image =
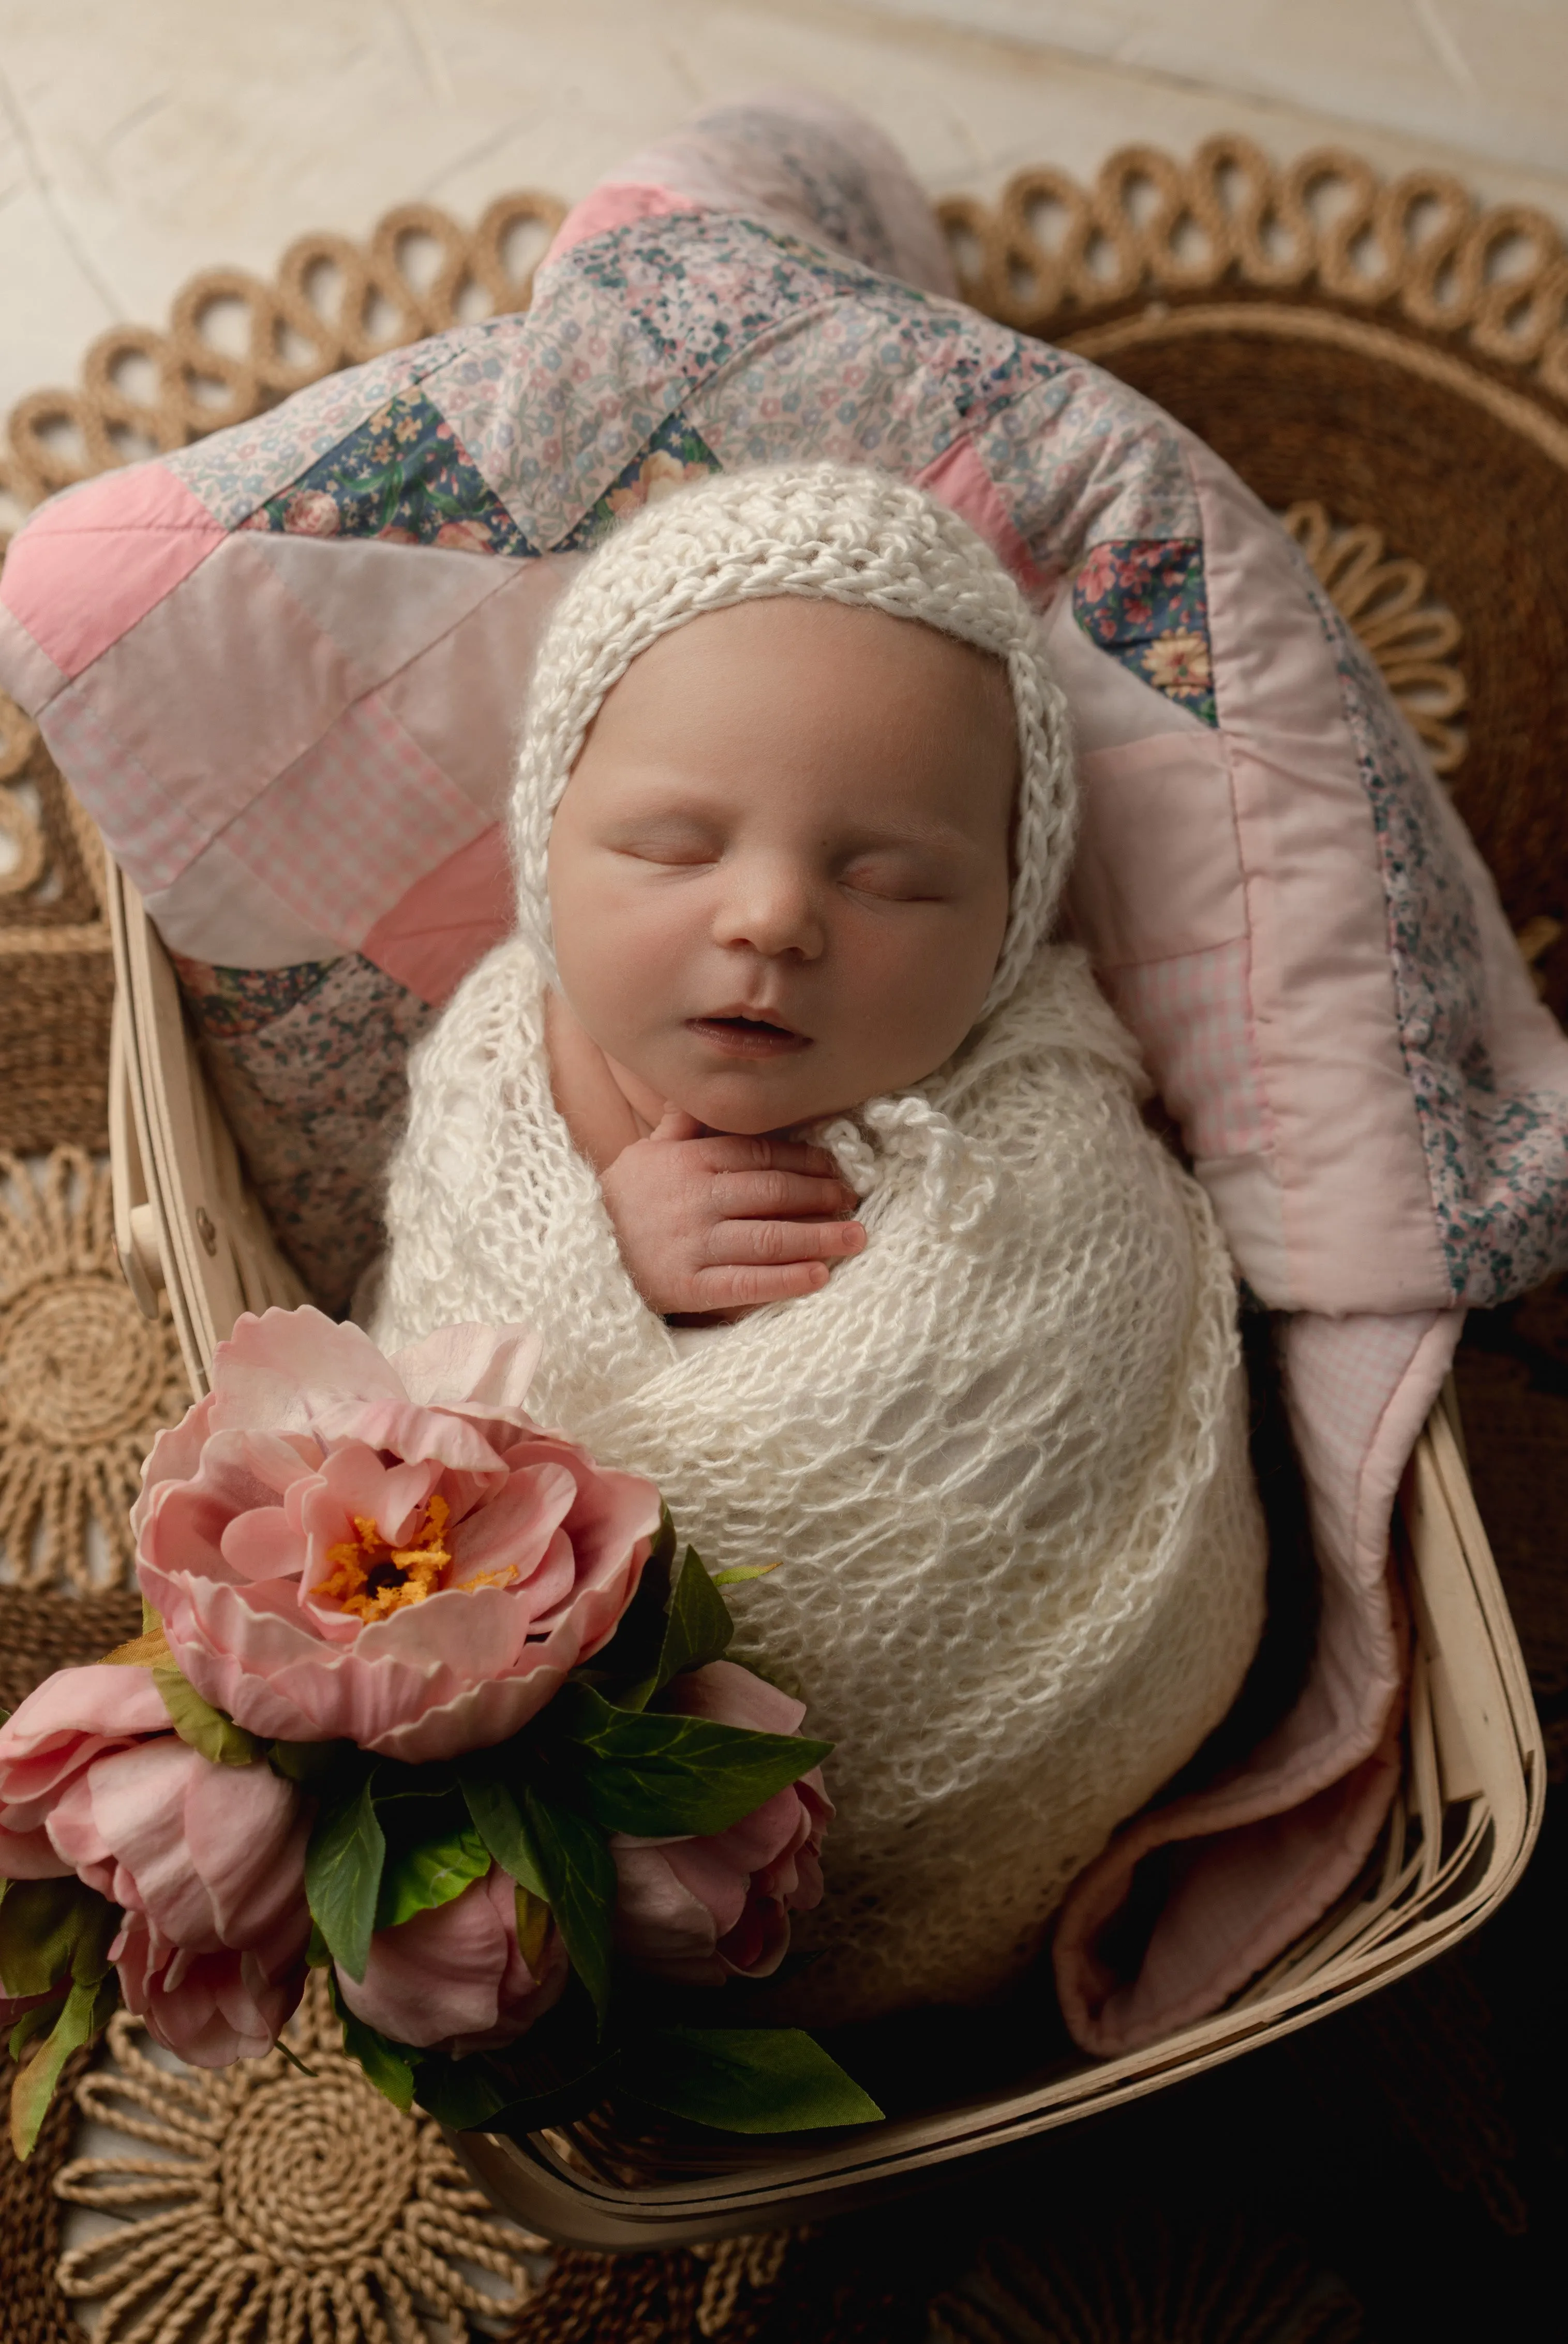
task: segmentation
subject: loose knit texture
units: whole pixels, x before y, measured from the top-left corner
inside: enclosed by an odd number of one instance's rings
[[[528,1319],[545,1338],[531,1406],[614,1463],[656,1479],[680,1529],[715,1566],[779,1564],[768,1578],[729,1590],[739,1641],[809,1699],[809,1728],[836,1743],[827,1773],[839,1811],[827,1846],[825,1903],[798,1924],[797,1944],[821,1955],[793,1987],[797,2015],[825,2021],[986,1993],[1027,1962],[1068,1882],[1196,1746],[1233,1699],[1261,1629],[1264,1539],[1248,1463],[1232,1273],[1206,1199],[1141,1121],[1137,1053],[1074,949],[1050,947],[949,1065],[909,1093],[871,1103],[826,1133],[865,1201],[868,1246],[816,1295],[769,1308],[687,1349],[643,1303],[622,1264],[597,1182],[553,1104],[543,1027],[544,976],[528,944],[511,939],[474,970],[414,1059],[410,1123],[389,1184],[390,1248],[374,1332],[393,1346],[449,1321]]]
[[[829,601],[928,624],[999,659],[1007,669],[1017,714],[1020,763],[1010,919],[982,1016],[1010,996],[1050,929],[1070,855],[1076,808],[1066,702],[1046,663],[1038,622],[1014,581],[979,536],[950,509],[910,484],[872,468],[821,463],[717,474],[642,510],[602,546],[564,594],[541,644],[532,680],[510,814],[520,927],[553,975],[547,864],[550,823],[595,713],[633,659],[658,638],[696,618],[744,601],[782,596]]]

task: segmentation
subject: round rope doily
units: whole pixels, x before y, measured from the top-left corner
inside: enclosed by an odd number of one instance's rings
[[[308,2076],[276,2053],[214,2073],[173,2068],[149,2056],[144,2026],[123,2012],[111,2022],[103,2054],[75,2092],[82,2116],[142,2146],[142,2154],[81,2156],[62,2167],[54,2185],[60,2199],[121,2218],[102,2237],[72,2248],[59,2262],[58,2287],[68,2300],[96,2302],[98,2344],[425,2344],[428,2336],[465,2344],[473,2317],[498,2324],[520,2312],[533,2289],[527,2258],[545,2245],[498,2215],[463,2174],[431,2118],[403,2117],[376,2093],[345,2053],[320,1975],[315,1975],[286,2038]]]
[[[127,1518],[146,1452],[157,1430],[180,1417],[190,1399],[166,1296],[156,1321],[143,1318],[121,1274],[113,1242],[110,1174],[75,1147],[56,1148],[35,1172],[0,1153],[0,1577],[12,1585],[78,1588],[130,1579],[131,1548]]]

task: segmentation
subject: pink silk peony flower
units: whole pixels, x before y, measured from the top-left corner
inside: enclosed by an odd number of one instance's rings
[[[790,1911],[812,1909],[821,1898],[820,1841],[834,1812],[816,1767],[740,1822],[714,1836],[651,1841],[617,1834],[609,1843],[618,1871],[617,1943],[638,1968],[678,1983],[720,1985],[731,1975],[764,1978],[777,1970],[789,1945]],[[761,1732],[786,1735],[799,1731],[806,1707],[733,1662],[719,1661],[677,1677],[668,1690],[672,1705],[684,1713]]]
[[[172,1655],[198,1692],[258,1736],[306,1741],[348,1738],[365,1748],[418,1763],[498,1743],[516,1733],[552,1696],[570,1671],[606,1643],[635,1593],[659,1517],[659,1494],[646,1479],[601,1470],[581,1448],[535,1425],[520,1406],[538,1356],[538,1340],[523,1329],[450,1328],[387,1359],[359,1329],[307,1308],[243,1316],[215,1357],[213,1390],[155,1443],[132,1518],[142,1591],[160,1611]]]
[[[28,1694],[0,1730],[0,1875],[15,1878],[61,1877],[75,1868],[53,1845],[45,1824],[62,1793],[95,1758],[169,1732],[170,1721],[149,1672],[142,1668],[96,1664],[58,1671]]]
[[[372,1936],[364,1980],[357,1982],[338,1968],[338,1991],[354,2015],[395,2041],[425,2048],[438,2048],[455,2056],[502,2046],[521,2035],[556,2004],[567,1982],[568,1965],[564,1945],[552,1921],[548,1925],[536,1972],[519,1950],[516,1888],[507,1874],[494,1864],[484,1879],[475,1881],[455,1899]]]
[[[265,1764],[217,1766],[169,1733],[95,1758],[61,1790],[44,1823],[50,1843],[79,1878],[125,1911],[125,1924],[111,1951],[127,2003],[171,2050],[197,2065],[216,2066],[267,2049],[302,1993],[308,1924],[303,1874],[310,1814],[299,1793]]]
[[[143,1667],[98,1664],[57,1672],[29,1695],[0,1732],[0,1870],[14,1877],[77,1876],[125,1913],[112,1952],[126,2002],[169,2048],[196,2064],[215,2066],[266,2050],[300,1996],[308,1924],[303,1877],[309,1811],[297,1791],[264,1764],[231,1768],[211,1763],[175,1735],[152,1673]]]
[[[301,1955],[281,1956],[276,1950],[220,1948],[200,1954],[166,1945],[141,1914],[128,1913],[112,1950],[126,2008],[145,2019],[153,2036],[192,2066],[222,2067],[239,2058],[260,2056],[272,2047],[301,1997],[306,1972]]]

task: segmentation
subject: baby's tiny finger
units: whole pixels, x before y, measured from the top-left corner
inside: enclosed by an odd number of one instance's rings
[[[866,1246],[866,1232],[859,1222],[837,1220],[783,1221],[740,1219],[716,1224],[708,1240],[709,1261],[715,1265],[799,1263],[839,1259],[857,1254]]]
[[[712,1171],[723,1173],[763,1173],[774,1171],[836,1179],[841,1178],[835,1158],[823,1148],[810,1144],[758,1137],[716,1135],[703,1142],[704,1159]]]
[[[720,1173],[715,1177],[711,1195],[712,1209],[726,1219],[809,1217],[829,1219],[853,1209],[858,1200],[853,1191],[838,1178],[821,1178],[775,1169],[763,1171]]]
[[[800,1297],[819,1290],[829,1282],[829,1268],[820,1262],[799,1262],[779,1266],[742,1265],[716,1266],[699,1271],[692,1281],[696,1295],[695,1308],[705,1312],[751,1308],[766,1303]]]

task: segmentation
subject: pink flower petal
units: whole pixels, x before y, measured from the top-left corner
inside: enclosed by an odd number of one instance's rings
[[[806,1703],[796,1701],[739,1664],[721,1659],[678,1676],[668,1689],[667,1704],[684,1714],[773,1734],[786,1735],[797,1733],[806,1714]]]
[[[0,1878],[28,1879],[66,1876],[74,1867],[57,1854],[45,1830],[39,1827],[21,1834],[0,1827]]]
[[[774,1975],[781,1964],[790,1941],[790,1923],[782,1903],[771,1896],[755,1893],[749,1896],[740,1922],[719,1942],[718,1954],[730,1974],[758,1979]]]
[[[749,1885],[749,1874],[729,1860],[725,1852],[711,1839],[695,1838],[673,1844],[661,1852],[673,1877],[706,1907],[717,1935],[722,1935],[737,1924],[745,1907]]]
[[[339,1399],[404,1399],[406,1395],[398,1375],[370,1339],[350,1322],[337,1323],[308,1305],[294,1310],[270,1309],[259,1316],[242,1314],[227,1340],[218,1345],[214,1358],[211,1424],[214,1430],[235,1427],[300,1433],[315,1432],[312,1397],[326,1391]]]
[[[485,2033],[498,2025],[501,1983],[509,1959],[507,1934],[484,1882],[476,1882],[447,1904],[418,1914],[396,1928],[378,1932],[372,1937],[364,1981],[357,1983],[339,1969],[337,1987],[354,2015],[395,2040],[426,2047],[453,2035]]]
[[[223,1561],[238,1580],[256,1581],[297,1577],[307,1564],[307,1546],[281,1507],[260,1507],[232,1519],[224,1529],[219,1543]]]
[[[709,1907],[673,1871],[665,1850],[629,1843],[618,1835],[609,1841],[618,1875],[616,1934],[640,1967],[654,1969],[670,1964],[706,1965],[705,1982],[721,1984],[725,1974],[715,1956],[719,1933]]]
[[[554,1461],[512,1472],[501,1492],[454,1528],[450,1542],[455,1563],[447,1583],[458,1587],[487,1572],[509,1571],[511,1588],[537,1599],[541,1594],[533,1576],[551,1549],[556,1531],[570,1511],[578,1497],[576,1478],[561,1464]],[[567,1543],[567,1580],[542,1599],[528,1601],[529,1619],[570,1588],[572,1548]]]
[[[539,1335],[521,1325],[493,1329],[469,1323],[445,1328],[391,1356],[390,1363],[411,1400],[427,1407],[464,1408],[504,1420],[528,1423],[522,1408],[542,1349]]]

